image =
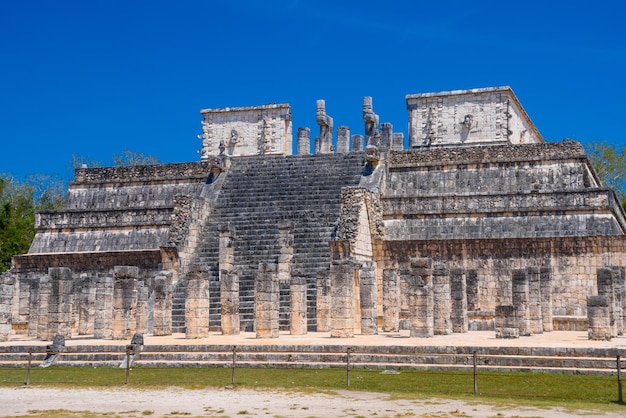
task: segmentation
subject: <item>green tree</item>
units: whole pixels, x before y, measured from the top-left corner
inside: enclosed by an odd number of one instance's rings
[[[17,254],[27,253],[35,233],[34,221],[36,210],[54,210],[62,208],[65,200],[65,187],[64,182],[51,176],[39,175],[29,176],[23,183],[9,175],[3,174],[0,178],[0,273],[10,268],[12,257]]]
[[[11,259],[13,255],[27,252],[35,233],[34,224],[34,216],[35,212],[32,187],[27,184],[21,183],[6,174],[0,177],[0,273],[11,267]]]
[[[125,149],[119,154],[113,155],[113,159],[114,165],[119,166],[149,165],[155,164],[159,164],[160,162],[158,158],[154,156],[149,156],[142,153],[129,150]]]
[[[590,144],[587,148],[588,157],[601,180],[603,186],[609,187],[613,189],[622,203],[622,207],[626,210],[626,147],[622,147],[620,151],[616,146],[604,142]]]

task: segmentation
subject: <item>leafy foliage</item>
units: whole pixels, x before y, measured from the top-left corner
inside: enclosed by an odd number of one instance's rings
[[[35,233],[34,226],[34,216],[35,210],[33,200],[33,189],[28,185],[19,183],[10,177],[3,175],[0,179],[0,272],[7,270],[11,265],[11,259],[13,255],[23,253],[27,251],[33,238]]]
[[[35,211],[58,210],[62,209],[65,201],[66,185],[62,180],[47,175],[35,174],[28,177],[25,181],[21,182],[7,174],[0,174],[0,273],[7,270],[11,267],[11,260],[14,255],[27,253],[35,234]],[[121,154],[113,156],[114,165],[126,165],[159,164],[159,159],[142,153],[125,150]],[[104,166],[103,162],[79,155],[72,155],[70,164],[71,170],[84,167],[96,168]]]
[[[131,150],[126,149],[120,154],[113,155],[113,161],[116,166],[123,166],[146,165],[159,164],[160,162],[158,158],[154,156],[148,156],[140,152],[131,151]]]
[[[595,143],[588,146],[588,157],[601,180],[604,186],[614,189],[626,211],[626,147],[622,147],[620,151],[612,145],[605,143]]]

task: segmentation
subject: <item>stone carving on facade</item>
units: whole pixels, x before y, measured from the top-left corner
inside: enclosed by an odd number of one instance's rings
[[[327,153],[331,152],[332,143],[333,127],[333,118],[326,113],[325,102],[324,100],[317,100],[316,120],[318,125],[320,126],[320,133],[319,137],[320,145],[320,153]]]
[[[423,145],[430,146],[434,142],[436,142],[438,134],[438,123],[439,125],[438,116],[438,112],[436,107],[429,107],[427,111],[427,116],[423,131],[424,134]]]
[[[379,130],[378,132],[379,117],[373,110],[372,97],[367,96],[363,98],[363,106],[362,110],[363,114],[363,119],[365,126],[365,142],[366,146],[373,145],[378,145],[379,139]]]

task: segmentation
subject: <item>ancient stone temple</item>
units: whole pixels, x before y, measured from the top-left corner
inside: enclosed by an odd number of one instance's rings
[[[371,96],[363,100],[363,127],[342,126],[328,114],[323,99],[314,104],[319,131],[302,126],[294,139],[289,104],[203,110],[200,157],[198,162],[139,166],[77,169],[63,210],[39,212],[36,217],[37,234],[28,253],[14,257],[12,269],[0,277],[0,339],[16,332],[47,340],[56,335],[93,335],[99,338],[128,338],[136,332],[160,334],[183,333],[189,338],[205,337],[211,332],[230,334],[255,331],[257,338],[279,338],[281,332],[325,331],[335,338],[408,330],[413,338],[491,329],[501,338],[514,338],[557,329],[593,329],[593,338],[609,338],[623,333],[625,305],[626,219],[613,191],[602,186],[581,145],[572,141],[545,143],[509,87],[406,95],[409,122],[407,139],[377,114]]]

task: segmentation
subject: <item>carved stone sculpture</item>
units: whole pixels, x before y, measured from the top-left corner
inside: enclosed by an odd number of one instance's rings
[[[379,120],[379,116],[373,112],[372,97],[367,96],[363,98],[363,118],[365,125],[365,133],[366,145],[377,145],[379,136],[378,128]]]
[[[316,117],[317,123],[320,127],[320,153],[327,153],[331,152],[332,142],[333,118],[326,114],[325,104],[325,100],[317,100],[317,106]]]

